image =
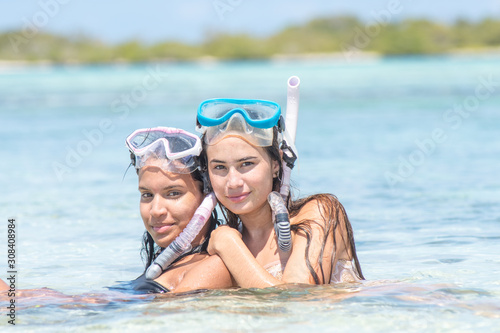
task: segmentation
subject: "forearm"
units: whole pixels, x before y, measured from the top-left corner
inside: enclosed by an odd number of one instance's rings
[[[217,251],[217,253],[223,261],[238,285],[244,288],[264,288],[282,284],[283,282],[277,279],[267,272],[256,260],[241,239],[232,238],[227,240],[224,244],[223,248]]]

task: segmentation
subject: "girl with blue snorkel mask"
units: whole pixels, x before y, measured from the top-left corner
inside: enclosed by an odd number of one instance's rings
[[[198,289],[210,289],[231,287],[233,283],[230,274],[218,256],[209,256],[206,251],[210,234],[217,224],[216,212],[212,212],[215,205],[215,199],[212,193],[205,196],[203,192],[204,182],[198,167],[197,157],[201,150],[200,139],[195,135],[179,129],[163,127],[136,130],[127,138],[126,143],[130,151],[132,162],[139,176],[140,212],[146,229],[143,242],[143,251],[146,261],[146,269],[143,275],[131,282],[131,287],[136,291],[157,293],[168,292],[180,292]]]
[[[217,197],[229,225],[217,228],[211,235],[208,252],[220,256],[239,286],[247,288],[254,287],[260,288],[289,283],[325,284],[339,282],[356,282],[364,279],[356,253],[352,229],[344,209],[335,196],[328,194],[318,194],[295,201],[284,195],[289,215],[292,233],[290,246],[282,246],[283,241],[276,237],[273,221],[286,214],[274,212],[268,202],[269,193],[280,190],[283,177],[283,152],[279,149],[283,142],[284,130],[280,107],[276,103],[258,100],[237,100],[215,99],[203,102],[199,107],[197,116],[198,130],[203,133],[202,138],[203,149],[200,158],[200,163],[209,176],[211,187]]]

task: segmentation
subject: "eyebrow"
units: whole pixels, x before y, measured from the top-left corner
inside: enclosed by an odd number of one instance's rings
[[[236,162],[242,162],[258,158],[255,156],[248,156],[240,159],[236,160]],[[224,164],[228,162],[221,160],[213,159],[209,162],[212,163],[219,163]]]
[[[165,187],[161,190],[169,190],[183,187],[180,185],[172,185],[170,186]],[[141,191],[141,190],[146,191],[150,191],[150,189],[146,187],[142,186],[139,186],[138,190]]]

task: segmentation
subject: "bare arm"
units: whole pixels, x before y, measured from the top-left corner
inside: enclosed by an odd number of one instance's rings
[[[208,249],[209,253],[217,253],[231,272],[238,285],[242,287],[253,287],[262,288],[287,283],[321,284],[330,282],[333,259],[342,259],[351,260],[352,257],[348,250],[347,233],[344,220],[337,212],[331,221],[327,221],[331,214],[330,207],[325,208],[319,200],[311,200],[300,209],[299,213],[292,219],[291,224],[308,221],[308,230],[299,230],[293,234],[292,249],[281,280],[276,279],[259,264],[243,242],[240,233],[234,229],[227,227],[220,227],[213,232]],[[316,280],[307,264],[306,257],[309,261],[310,265],[316,276]],[[329,223],[339,223],[334,233],[333,228]]]
[[[221,258],[216,255],[212,255],[204,259],[198,263],[184,275],[181,282],[178,285],[172,292],[182,292],[200,289],[222,289],[231,287],[235,285],[228,270],[221,259]]]
[[[264,288],[282,284],[283,282],[277,279],[267,272],[257,261],[244,243],[241,238],[241,234],[236,230],[227,226],[222,226],[212,232],[208,250],[210,254],[218,254],[233,276],[236,282],[240,287],[247,288]]]
[[[0,280],[0,292],[2,291],[9,290],[9,286],[1,279]]]
[[[291,223],[297,223],[301,221],[311,221],[303,228],[308,228],[308,232],[303,229],[299,229],[296,233],[294,239],[292,253],[286,266],[283,276],[283,280],[290,283],[294,283],[317,284],[306,262],[307,257],[313,270],[316,273],[319,283],[328,283],[331,270],[332,259],[334,244],[331,230],[328,230],[327,223],[324,218],[325,214],[322,212],[317,200],[312,200],[305,205],[296,216],[292,219]],[[308,237],[310,238],[309,247],[308,246]]]

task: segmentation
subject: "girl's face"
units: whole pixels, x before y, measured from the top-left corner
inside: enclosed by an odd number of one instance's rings
[[[267,196],[272,190],[273,177],[277,176],[279,169],[279,165],[277,161],[273,161],[262,147],[256,147],[237,137],[227,137],[217,143],[206,148],[209,175],[213,189],[219,201],[228,209],[232,212],[241,216],[248,214],[258,213],[261,209],[268,209]]]
[[[190,174],[178,174],[165,171],[158,167],[154,166],[147,166],[140,169],[139,176],[139,190],[141,194],[140,205],[140,212],[146,229],[150,234],[157,245],[161,247],[167,247],[184,229],[203,200],[203,195],[200,189],[200,182],[194,180]]]

